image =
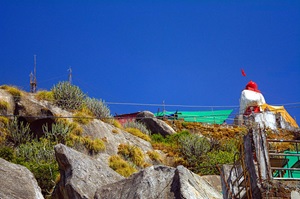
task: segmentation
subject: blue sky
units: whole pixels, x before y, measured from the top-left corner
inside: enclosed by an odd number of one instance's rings
[[[179,105],[198,106],[192,108],[167,106],[166,110],[201,110],[226,109],[230,106],[238,106],[240,94],[248,81],[252,80],[257,83],[268,104],[272,105],[295,103],[286,107],[290,114],[300,120],[300,13],[300,1],[170,1],[35,1],[0,0],[0,61],[1,73],[0,84],[12,84],[29,91],[29,75],[33,68],[33,55],[37,54],[37,71],[38,89],[50,89],[56,82],[67,80],[69,66],[73,71],[73,83],[78,86],[91,97],[100,98],[108,102],[154,104]],[[112,114],[148,110],[155,112],[163,106],[138,106],[109,104]],[[246,71],[246,78],[241,75],[241,67]]]

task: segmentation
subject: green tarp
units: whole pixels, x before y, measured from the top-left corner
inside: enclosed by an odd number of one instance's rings
[[[289,161],[287,163],[284,168],[298,168],[299,170],[300,166],[300,157],[298,156],[286,156],[286,157]],[[285,176],[284,174],[284,178],[300,178],[300,171],[286,171]],[[300,154],[296,151],[286,151],[283,153],[288,154]]]
[[[183,120],[189,122],[197,122],[215,124],[223,124],[232,112],[233,110],[231,109],[229,110],[225,110],[207,111],[169,111],[159,112],[154,115],[157,117],[165,117],[169,119],[176,120]]]

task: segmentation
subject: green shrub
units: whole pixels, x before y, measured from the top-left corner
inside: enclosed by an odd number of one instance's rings
[[[28,123],[26,123],[26,126],[23,122],[19,122],[16,116],[14,119],[9,122],[7,126],[9,140],[13,142],[15,146],[17,146],[28,141],[32,139],[32,136],[30,132],[31,131]]]
[[[185,130],[174,134],[172,134],[168,136],[166,136],[166,142],[169,143],[173,144],[177,144],[180,138],[185,137],[189,137],[187,136],[193,135],[188,132],[190,131]]]
[[[166,142],[166,139],[160,134],[152,134],[151,136],[151,140],[153,143],[158,142],[158,143],[162,143]]]
[[[22,144],[16,149],[16,157],[13,163],[20,164],[28,168],[34,175],[38,183],[42,190],[42,193],[44,196],[50,193],[52,189],[55,184],[54,182],[58,174],[59,174],[58,165],[55,160],[53,145],[50,140],[44,139],[40,139],[39,141],[35,140]]]
[[[100,119],[107,119],[112,118],[111,114],[109,109],[103,100],[98,100],[94,98],[86,98],[85,100],[85,104],[86,106],[94,115],[95,116]]]
[[[202,175],[220,175],[219,171],[216,166],[219,165],[219,166],[225,164],[233,164],[234,160],[234,153],[226,151],[222,151],[218,150],[220,151],[214,151],[208,152],[204,160],[198,166],[200,167],[196,168],[198,174],[199,173]]]
[[[109,159],[109,164],[110,168],[111,168],[121,175],[125,177],[127,177],[129,176],[135,172],[137,172],[137,169],[136,169],[123,159],[118,155],[114,155],[116,156],[111,156]]]
[[[50,162],[55,161],[54,151],[53,146],[54,142],[53,144],[51,141],[44,138],[43,138],[38,141],[39,140],[33,140],[29,142],[22,144],[17,148],[17,157],[20,158],[25,161],[30,161],[42,164],[42,163],[46,162]]]
[[[138,137],[145,140],[146,141],[151,141],[151,138],[147,135],[143,133],[138,129],[134,128],[126,128],[125,130],[129,133]]]
[[[200,164],[202,162],[203,158],[206,154],[206,153],[210,151],[210,144],[207,138],[198,136],[199,135],[191,134],[190,135],[182,136],[178,139],[180,152],[184,159],[187,160],[190,165],[193,166]]]
[[[82,106],[84,103],[85,95],[80,89],[80,88],[74,85],[72,85],[68,82],[60,82],[52,88],[52,90],[54,97],[55,103],[60,107],[67,110],[79,110]]]
[[[136,166],[143,167],[145,163],[144,159],[144,155],[141,149],[138,147],[132,145],[124,144],[120,144],[118,148],[118,154],[122,156],[125,160],[128,160],[135,164]]]
[[[50,131],[47,124],[42,126],[43,130],[43,132],[46,138],[56,143],[62,143],[64,144],[66,142],[68,134],[72,131],[72,127],[68,124],[68,122],[62,120],[58,120],[57,122],[52,124],[51,129]]]
[[[124,129],[125,128],[134,128],[138,129],[143,133],[147,135],[151,135],[151,133],[146,127],[144,124],[134,121],[130,121],[123,124]]]
[[[54,101],[54,93],[51,91],[46,91],[42,90],[44,91],[38,91],[35,96],[36,99],[40,100],[44,100],[52,102]]]
[[[12,161],[15,159],[15,153],[13,149],[13,148],[6,146],[2,146],[0,149],[0,157],[6,160],[11,162]]]

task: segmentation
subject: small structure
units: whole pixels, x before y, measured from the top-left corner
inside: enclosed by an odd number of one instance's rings
[[[124,114],[114,116],[114,118],[118,120],[121,124],[123,124],[127,122],[134,122],[136,120],[137,116],[140,112],[136,112],[132,113]]]
[[[293,130],[299,127],[296,122],[288,113],[283,106],[274,106],[267,104],[264,97],[258,89],[257,83],[250,81],[246,86],[244,90],[242,91],[240,99],[240,106],[238,120],[237,122],[239,125],[244,124],[249,125],[254,122],[258,124],[262,127],[267,127],[273,130],[277,130],[279,128]]]

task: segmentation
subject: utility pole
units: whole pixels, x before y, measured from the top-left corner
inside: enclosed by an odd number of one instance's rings
[[[69,72],[68,77],[69,84],[72,84],[72,71],[71,67],[69,67],[68,72]]]
[[[31,93],[35,93],[36,91],[37,86],[36,71],[36,55],[34,55],[34,70],[33,74],[31,71],[30,76],[30,91]]]

